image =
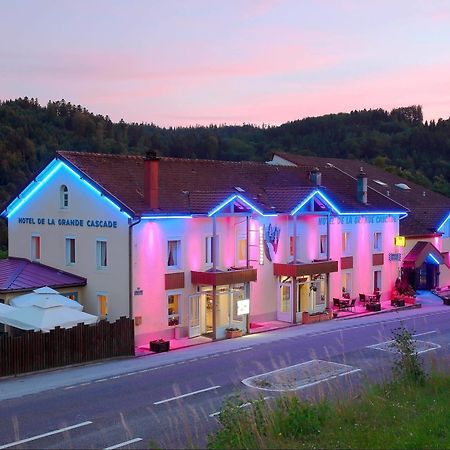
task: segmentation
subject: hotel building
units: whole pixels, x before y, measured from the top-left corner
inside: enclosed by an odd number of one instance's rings
[[[368,184],[368,175],[357,167],[349,174],[333,164],[300,164],[276,155],[270,163],[194,160],[159,157],[122,156],[61,151],[2,212],[8,220],[9,256],[38,262],[87,279],[86,285],[76,288],[76,297],[85,307],[85,311],[112,320],[126,315],[135,318],[136,345],[141,345],[152,339],[208,335],[215,339],[225,338],[225,328],[234,327],[248,333],[250,325],[275,320],[301,324],[303,312],[323,312],[333,297],[340,297],[344,288],[353,297],[379,289],[383,298],[389,299],[396,278],[400,275],[405,248],[398,238],[403,223],[411,213],[409,208]]]

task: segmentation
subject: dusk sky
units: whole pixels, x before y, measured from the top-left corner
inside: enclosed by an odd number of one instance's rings
[[[306,117],[366,108],[390,108],[418,104],[423,106],[425,119],[449,118],[450,114],[450,1],[379,0],[375,1],[351,0],[183,0],[71,1],[16,0],[2,2],[0,36],[0,98],[4,100],[25,96],[37,98],[41,104],[61,99],[85,106],[92,112],[109,116],[115,121],[151,122],[163,126],[227,123],[277,124]]]

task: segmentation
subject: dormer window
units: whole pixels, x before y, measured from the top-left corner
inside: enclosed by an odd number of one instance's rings
[[[61,185],[60,190],[60,207],[61,209],[65,209],[68,208],[69,204],[69,198],[68,189],[66,185]]]

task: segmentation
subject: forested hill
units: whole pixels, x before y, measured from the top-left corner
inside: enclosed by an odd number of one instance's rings
[[[314,155],[363,159],[400,173],[405,177],[450,196],[450,119],[423,123],[422,110],[420,106],[397,108],[389,112],[379,109],[329,115],[290,122],[279,126],[219,126],[176,128],[162,128],[153,124],[112,122],[108,116],[96,115],[79,106],[64,101],[50,102],[45,106],[40,106],[37,100],[26,98],[0,102],[0,204],[4,203],[28,181],[33,173],[49,161],[57,149],[74,150],[116,154],[133,153],[142,154],[149,149],[158,150],[162,155],[195,158],[205,158],[235,160],[264,160],[270,157],[270,152],[277,149],[290,152]]]

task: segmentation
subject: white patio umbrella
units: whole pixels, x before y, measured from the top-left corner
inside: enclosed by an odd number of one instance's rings
[[[1,323],[18,328],[25,330],[33,330],[34,328],[32,325],[26,324],[14,317],[14,312],[16,308],[6,305],[0,303],[0,323]]]
[[[93,324],[98,321],[98,317],[94,315],[88,314],[78,310],[59,305],[53,306],[38,306],[35,305],[31,306],[18,308],[14,307],[7,313],[6,320],[13,321],[18,325],[12,325],[22,329],[33,329],[37,331],[42,331],[46,332],[58,326],[62,328],[70,328],[75,326],[79,323],[89,324]]]
[[[66,297],[50,287],[45,286],[41,288],[36,289],[29,293],[13,298],[10,302],[11,305],[18,308],[24,308],[32,306],[39,306],[43,308],[55,306],[63,306],[81,311],[83,310],[83,306],[79,303]]]

